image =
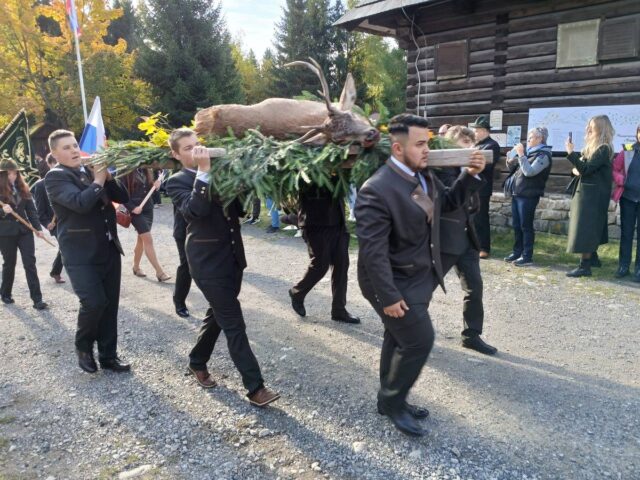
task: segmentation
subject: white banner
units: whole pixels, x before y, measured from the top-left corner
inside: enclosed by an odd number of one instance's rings
[[[529,117],[528,130],[538,126],[545,126],[549,131],[549,136],[547,144],[553,147],[553,151],[565,152],[565,141],[571,131],[576,151],[582,150],[584,143],[585,130],[588,122],[591,117],[604,114],[609,117],[615,130],[615,134],[613,142],[615,151],[621,150],[623,143],[635,143],[637,125],[640,125],[640,105],[615,105],[611,106],[575,107],[543,108],[529,109]]]

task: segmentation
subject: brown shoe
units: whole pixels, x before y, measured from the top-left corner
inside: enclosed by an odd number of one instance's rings
[[[481,250],[479,254],[479,258],[482,259],[488,259],[490,257],[490,253],[486,251],[482,250]]]
[[[248,396],[250,403],[255,406],[260,407],[264,407],[280,398],[280,394],[274,392],[265,387],[262,387],[251,395]]]
[[[59,275],[50,274],[51,278],[54,280],[56,284],[64,284],[66,280],[62,279],[61,275],[57,274]]]
[[[207,369],[201,370],[197,370],[189,366],[188,368],[195,377],[197,382],[201,387],[206,389],[213,388],[218,385],[215,381],[211,376]]]

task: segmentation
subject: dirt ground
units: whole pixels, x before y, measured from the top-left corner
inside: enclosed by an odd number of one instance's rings
[[[340,325],[330,320],[330,283],[327,276],[307,298],[307,318],[301,319],[291,310],[286,290],[303,274],[308,260],[303,240],[283,233],[270,236],[257,226],[243,227],[248,263],[241,296],[248,334],[268,385],[282,393],[282,399],[264,411],[249,406],[222,336],[209,368],[221,385],[210,391],[201,390],[186,372],[186,358],[207,305],[195,285],[187,301],[193,317],[184,320],[173,314],[172,284],[159,284],[146,260],[142,264],[149,277],[141,280],[130,273],[134,230],[120,230],[127,255],[123,260],[119,350],[133,365],[132,374],[84,373],[77,367],[73,346],[77,304],[69,283],[56,287],[47,274],[55,251],[39,241],[36,249],[43,294],[51,309],[43,313],[32,309],[20,263],[14,289],[15,305],[0,307],[0,479],[171,478],[193,479],[360,478],[385,479],[640,479],[640,288],[630,283],[567,279],[564,272],[546,268],[518,269],[493,258],[482,263],[485,286],[485,339],[500,350],[494,358],[463,349],[460,344],[462,294],[454,272],[447,277],[448,294],[436,293],[430,309],[437,335],[434,351],[413,391],[411,401],[429,407],[432,416],[423,423],[430,433],[418,440],[404,436],[375,411],[379,353],[383,329],[380,321],[359,292],[355,274],[357,251],[352,252],[348,298],[350,311],[363,319],[360,325]],[[158,207],[153,232],[161,263],[174,275],[178,257],[171,234],[171,205]]]

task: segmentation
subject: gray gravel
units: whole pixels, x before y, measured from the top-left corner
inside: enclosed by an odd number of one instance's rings
[[[131,255],[124,259],[120,322],[120,352],[134,366],[133,374],[85,374],[77,368],[72,344],[78,303],[68,284],[59,288],[46,276],[54,251],[39,241],[37,254],[45,298],[53,307],[43,314],[32,309],[20,265],[14,290],[15,306],[0,306],[0,478],[84,479],[89,478],[271,479],[351,478],[356,479],[640,479],[640,366],[637,342],[640,332],[640,290],[629,283],[567,280],[562,271],[534,268],[519,271],[496,260],[483,261],[487,318],[484,337],[501,350],[493,359],[460,348],[461,291],[453,273],[447,278],[449,294],[436,293],[431,310],[438,337],[431,357],[413,392],[413,401],[429,407],[432,417],[424,422],[430,434],[419,441],[405,437],[375,412],[378,358],[382,332],[381,323],[359,293],[353,267],[350,272],[349,309],[363,319],[361,326],[338,325],[329,319],[330,287],[327,277],[307,299],[308,318],[301,320],[289,307],[286,289],[303,274],[307,261],[303,240],[284,234],[268,235],[256,226],[244,228],[248,264],[241,299],[251,341],[269,385],[283,394],[273,408],[258,410],[250,406],[222,341],[209,367],[221,386],[205,392],[186,373],[186,356],[206,306],[200,292],[194,290],[187,301],[195,318],[186,321],[172,314],[172,285],[158,284],[152,276],[142,280],[131,275]],[[171,235],[171,206],[157,208],[154,235],[162,264],[173,274],[178,257]],[[120,231],[127,252],[132,252],[133,230]]]

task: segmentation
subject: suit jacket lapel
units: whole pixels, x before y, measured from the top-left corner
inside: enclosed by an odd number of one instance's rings
[[[418,205],[424,212],[427,217],[428,222],[431,223],[433,218],[434,203],[430,195],[438,194],[434,190],[433,182],[427,177],[426,177],[428,188],[430,194],[424,191],[418,179],[413,176],[411,176],[401,170],[389,159],[386,163],[392,170],[414,186],[411,196],[412,201]]]

